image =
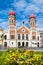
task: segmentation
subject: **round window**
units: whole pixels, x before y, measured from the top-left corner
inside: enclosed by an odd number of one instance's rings
[[[25,29],[22,29],[22,32],[25,32]]]

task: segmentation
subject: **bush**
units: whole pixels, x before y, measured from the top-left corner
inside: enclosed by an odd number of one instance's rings
[[[0,53],[0,65],[43,65],[43,52],[35,52],[31,50],[18,49],[9,49],[7,51],[1,52]]]

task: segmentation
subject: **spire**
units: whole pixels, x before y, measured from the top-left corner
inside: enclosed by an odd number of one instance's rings
[[[24,20],[23,23],[24,25]]]
[[[24,24],[24,20],[22,24],[23,26]]]

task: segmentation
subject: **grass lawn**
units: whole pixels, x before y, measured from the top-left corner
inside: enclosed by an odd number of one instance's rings
[[[31,50],[27,50],[19,49],[18,50],[14,49],[9,49],[6,51],[0,51],[0,65],[43,65],[43,52],[35,52]]]

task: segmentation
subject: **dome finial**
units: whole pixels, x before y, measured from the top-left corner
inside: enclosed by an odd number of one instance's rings
[[[9,15],[14,15],[15,16],[16,15],[14,11],[12,10],[10,10]]]
[[[35,15],[33,14],[31,14],[29,18],[32,19],[30,18],[35,18]]]
[[[23,23],[24,25],[24,20]]]

